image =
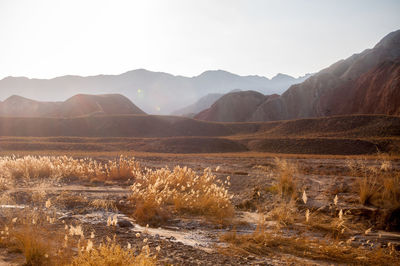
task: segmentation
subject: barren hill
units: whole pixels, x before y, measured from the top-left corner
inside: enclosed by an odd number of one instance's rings
[[[44,102],[36,101],[19,96],[14,95],[8,98],[4,102],[0,102],[0,116],[21,117],[73,117],[92,114],[103,114],[107,115],[124,114],[144,114],[144,112],[134,105],[130,100],[123,96],[118,94],[96,95],[88,95],[81,94],[73,96],[64,102]]]
[[[310,77],[301,84],[292,85],[288,90],[279,97],[265,99],[261,104],[257,104],[257,107],[251,115],[241,116],[239,121],[271,121],[337,115],[360,114],[377,114],[400,115],[400,29],[387,35],[373,48],[340,61]],[[239,107],[225,99],[221,98],[219,104],[213,106],[206,112],[211,115],[198,114],[197,118],[209,121],[230,121]],[[254,101],[243,96],[241,106],[254,105]],[[218,107],[231,105],[231,115],[226,114]]]

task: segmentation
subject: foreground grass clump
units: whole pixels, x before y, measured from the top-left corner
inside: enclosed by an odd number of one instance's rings
[[[156,224],[161,222],[168,218],[168,213],[174,212],[183,214],[202,215],[216,219],[219,223],[234,216],[234,209],[230,201],[231,197],[226,189],[220,180],[216,180],[216,176],[212,174],[209,168],[205,169],[201,175],[197,175],[191,168],[177,166],[172,170],[165,168],[154,170],[147,169],[139,176],[137,176],[135,184],[131,187],[132,193],[130,198],[134,205],[135,209],[134,215],[137,221],[144,224]]]
[[[138,266],[151,266],[156,265],[157,261],[155,257],[150,255],[149,247],[145,246],[142,251],[139,255],[135,256],[134,250],[130,249],[124,249],[118,244],[115,239],[109,240],[105,243],[103,243],[98,246],[92,246],[92,244],[87,245],[84,251],[80,251],[77,257],[72,260],[71,266]]]
[[[64,241],[64,235],[62,231],[58,230],[54,223],[55,218],[47,215],[46,213],[36,210],[25,210],[8,217],[2,217],[4,218],[1,225],[1,232],[0,243],[1,247],[6,248],[11,251],[18,252],[24,256],[25,260],[24,265],[63,265],[67,263],[72,255],[72,250],[63,245]]]
[[[23,157],[9,156],[0,157],[0,179],[13,180],[24,179],[28,180],[46,178],[54,179],[67,178],[86,178],[107,181],[107,180],[126,179],[134,178],[136,172],[140,169],[140,165],[132,158],[126,158],[122,156],[113,161],[109,161],[104,164],[88,158],[82,159],[75,159],[71,157],[63,156],[25,156]]]

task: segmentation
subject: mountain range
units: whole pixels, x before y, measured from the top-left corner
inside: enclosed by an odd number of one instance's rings
[[[400,115],[400,30],[389,34],[371,49],[355,54],[344,60],[339,61],[315,74],[299,84],[293,85],[280,96],[264,97],[254,92],[237,92],[220,98],[208,109],[198,114],[194,118],[210,121],[236,122],[251,121],[269,121],[353,114],[375,114]],[[231,111],[227,111],[228,106]]]
[[[12,95],[16,95],[41,101],[62,101],[77,94],[123,94],[144,111],[151,114],[168,114],[192,104],[205,95],[212,93],[224,94],[236,89],[258,91],[264,94],[282,93],[293,84],[300,83],[306,79],[310,74],[297,78],[282,74],[277,75],[271,79],[260,76],[240,76],[221,70],[207,71],[197,76],[191,77],[175,76],[167,73],[153,72],[143,69],[138,69],[118,75],[101,75],[84,77],[80,76],[63,76],[50,79],[32,79],[24,77],[6,77],[0,81],[0,99],[4,100]]]

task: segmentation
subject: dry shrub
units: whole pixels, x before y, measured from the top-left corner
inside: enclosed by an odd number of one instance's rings
[[[71,265],[74,266],[141,266],[149,266],[156,265],[157,261],[155,257],[150,255],[149,247],[145,246],[141,253],[136,257],[132,249],[124,249],[118,244],[116,242],[115,238],[112,240],[110,240],[97,246],[84,249],[84,251],[80,251],[77,257],[73,259]]]
[[[136,172],[140,170],[140,164],[132,158],[126,158],[122,156],[115,160],[104,164],[98,162],[92,159],[87,158],[83,159],[75,159],[71,157],[63,156],[25,156],[23,157],[9,156],[0,157],[0,179],[3,178],[10,180],[27,179],[25,180],[35,179],[52,178],[50,179],[73,178],[87,178],[108,181],[106,180],[127,179],[134,178]]]
[[[296,164],[291,163],[286,160],[277,158],[275,158],[275,163],[277,170],[278,177],[277,178],[277,185],[276,185],[280,196],[283,198],[289,199],[293,199],[297,197],[297,190],[296,177],[298,174],[298,168]]]
[[[220,180],[216,180],[216,176],[212,174],[209,168],[205,169],[202,175],[197,175],[191,168],[177,166],[172,170],[165,168],[154,170],[146,169],[146,171],[136,178],[136,183],[131,187],[132,193],[130,198],[136,209],[135,216],[138,221],[144,223],[151,223],[153,218],[158,220],[164,216],[161,210],[166,210],[195,215],[202,215],[216,219],[221,222],[227,218],[231,218],[234,214],[234,210],[230,200],[231,196]]]
[[[360,203],[365,205],[370,204],[380,207],[397,208],[400,204],[400,173],[392,168],[391,162],[386,157],[382,156],[379,160],[375,161],[373,165],[368,165],[367,160],[350,161],[349,159],[347,163],[350,170],[351,175],[358,178],[357,184],[358,184],[359,197]]]

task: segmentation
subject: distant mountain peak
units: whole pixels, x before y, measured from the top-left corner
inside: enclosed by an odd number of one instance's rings
[[[230,72],[224,70],[220,70],[220,69],[218,70],[209,70],[205,71],[198,76],[199,77],[219,77],[236,76],[240,76],[235,74],[234,74]]]
[[[295,78],[291,76],[286,74],[279,73],[277,74],[270,80],[274,81],[289,80],[295,80]]]

